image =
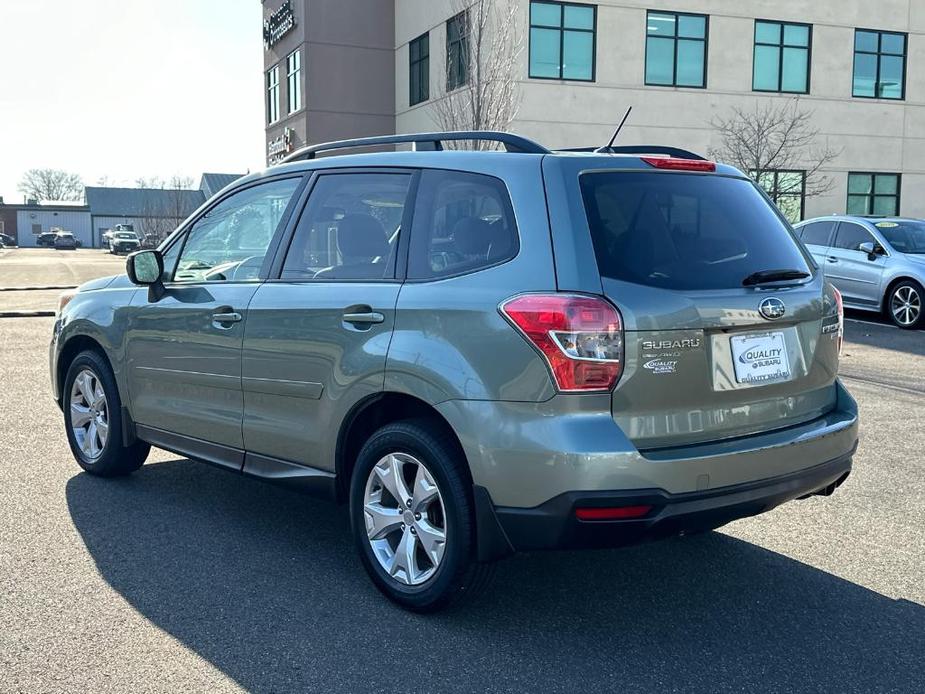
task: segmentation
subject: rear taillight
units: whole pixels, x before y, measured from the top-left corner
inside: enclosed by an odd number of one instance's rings
[[[656,168],[704,172],[715,172],[716,168],[716,162],[705,160],[696,160],[668,157],[641,157],[642,161]]]
[[[834,295],[838,319],[838,353],[840,357],[842,353],[844,327],[844,310],[842,294],[838,289],[833,286],[832,289]]]
[[[557,388],[561,391],[604,391],[612,389],[622,373],[623,351],[623,327],[619,312],[607,301],[599,297],[564,294],[529,294],[512,298],[502,304],[500,310],[513,324],[544,356],[552,372]]]

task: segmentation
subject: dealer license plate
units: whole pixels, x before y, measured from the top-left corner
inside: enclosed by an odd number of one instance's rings
[[[769,332],[757,334],[739,335],[731,337],[731,348],[737,382],[745,384],[766,384],[791,380],[791,370],[783,332]]]

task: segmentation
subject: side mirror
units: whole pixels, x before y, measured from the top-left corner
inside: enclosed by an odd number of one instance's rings
[[[858,245],[858,250],[866,254],[870,260],[874,260],[876,257],[876,245],[872,242],[864,242]]]
[[[159,250],[153,249],[149,250],[145,249],[131,253],[126,260],[126,272],[131,282],[135,284],[148,287],[148,302],[158,302],[163,295],[165,290],[162,280],[163,268],[163,258]]]
[[[131,253],[126,260],[126,272],[131,282],[143,286],[149,286],[160,282],[163,271],[163,258],[158,250],[141,250]]]

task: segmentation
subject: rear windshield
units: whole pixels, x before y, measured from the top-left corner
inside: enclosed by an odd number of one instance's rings
[[[812,271],[792,235],[770,205],[749,180],[713,175],[653,172],[608,172],[583,174],[580,181],[598,266],[602,276],[655,287],[685,290],[740,288],[745,277],[763,270],[794,270],[808,273]]]

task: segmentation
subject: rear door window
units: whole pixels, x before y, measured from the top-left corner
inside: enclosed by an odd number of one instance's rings
[[[394,278],[400,231],[411,180],[411,174],[395,173],[332,173],[321,175],[313,188],[307,205],[300,218],[283,265],[281,278],[293,280],[378,280]]]
[[[415,215],[410,251],[408,274],[409,279],[432,279],[472,272],[504,262],[516,256],[519,246],[515,220],[508,192],[503,182],[491,176],[463,172],[430,170],[423,172]]]
[[[718,289],[740,287],[745,278],[758,271],[785,269],[812,273],[811,268],[788,227],[749,180],[716,175],[646,172],[591,173],[582,175],[580,182],[599,270],[603,276],[655,287],[684,290]]]
[[[813,222],[802,227],[800,231],[801,240],[805,244],[826,247],[828,246],[832,231],[835,225],[835,222]]]

